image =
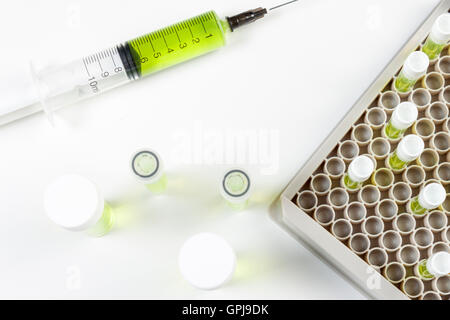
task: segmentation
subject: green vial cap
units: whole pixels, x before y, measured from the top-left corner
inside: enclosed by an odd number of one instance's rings
[[[135,176],[142,181],[148,183],[152,183],[157,181],[160,177],[162,173],[162,164],[161,159],[158,154],[154,151],[150,150],[142,150],[137,152],[136,152],[132,158],[131,165],[132,170]]]
[[[250,195],[250,185],[251,187],[250,179],[247,173],[242,170],[238,169],[234,169],[227,172],[224,176],[222,183],[222,189],[221,187],[222,194],[227,201],[234,203],[242,202],[248,199]]]

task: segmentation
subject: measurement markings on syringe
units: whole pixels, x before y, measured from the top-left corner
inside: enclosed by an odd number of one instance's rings
[[[124,68],[121,61],[119,53],[116,47],[110,48],[89,56],[83,58],[83,63],[85,67],[87,74],[87,81],[92,93],[96,94],[100,92],[99,81],[106,79],[111,76],[117,74],[124,72]]]
[[[216,28],[219,26],[214,16],[210,13],[188,20],[174,25],[137,38],[131,41],[131,45],[139,56],[139,62],[142,66],[142,70],[151,70],[148,68],[153,68],[152,65],[156,65],[160,59],[165,58],[169,54],[173,54],[178,51],[189,47],[193,48],[201,44],[203,37],[203,33],[205,40],[214,36],[214,32],[209,31],[210,28]],[[151,51],[149,50],[151,46]]]

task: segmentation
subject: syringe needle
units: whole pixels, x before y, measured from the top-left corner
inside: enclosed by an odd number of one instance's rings
[[[288,2],[287,2],[276,6],[269,9],[269,11],[280,8],[281,7],[288,5],[294,2],[296,2],[299,0],[293,0]]]

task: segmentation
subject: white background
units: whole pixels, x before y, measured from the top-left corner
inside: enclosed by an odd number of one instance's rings
[[[51,128],[42,115],[31,117],[0,129],[0,298],[173,298],[214,299],[218,298],[289,299],[359,299],[364,297],[330,268],[317,259],[270,220],[267,209],[269,205],[378,74],[415,31],[436,5],[438,0],[303,0],[231,35],[229,45],[218,52],[170,69],[133,84],[59,111],[56,129]],[[88,54],[210,9],[216,10],[221,16],[230,15],[252,8],[277,4],[275,0],[199,0],[129,1],[49,0],[32,1],[16,0],[4,3],[0,12],[1,47],[0,56],[0,93],[14,81],[14,71],[27,67],[29,59],[55,59],[66,60]],[[44,187],[58,175],[71,172],[80,173],[96,181],[117,212],[117,226],[109,235],[98,239],[60,229],[50,222],[43,211],[42,196]],[[236,213],[227,208],[217,193],[220,174],[229,166],[202,156],[207,147],[197,142],[207,140],[209,144],[244,130],[258,135],[258,142],[270,146],[270,158],[259,157],[257,163],[237,163],[251,172],[255,187],[251,205],[247,211]],[[234,248],[238,256],[237,275],[230,284],[216,291],[204,292],[193,288],[182,279],[177,268],[177,257],[180,246],[187,237],[201,231],[214,232],[223,236]],[[128,161],[133,151],[146,146],[156,149],[165,160],[170,186],[165,195],[154,197],[129,174]],[[184,146],[192,158],[180,159],[174,149]],[[179,143],[180,135],[187,139],[191,144]]]

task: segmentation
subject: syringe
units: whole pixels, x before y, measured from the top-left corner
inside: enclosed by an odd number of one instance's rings
[[[12,122],[43,110],[47,115],[49,120],[53,123],[53,112],[59,108],[99,94],[106,91],[139,79],[182,62],[186,61],[218,49],[226,44],[226,36],[240,27],[262,18],[270,11],[297,1],[293,0],[269,9],[261,8],[256,8],[222,20],[213,10],[200,15],[93,54],[63,65],[52,66],[37,70],[31,65],[29,85],[18,92],[11,91],[0,99],[0,125]]]

